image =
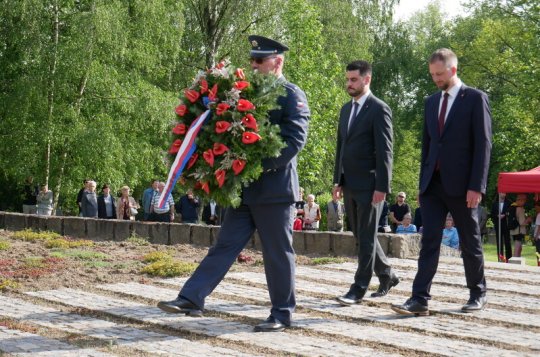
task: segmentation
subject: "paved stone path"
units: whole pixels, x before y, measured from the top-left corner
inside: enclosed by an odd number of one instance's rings
[[[0,355],[15,356],[288,356],[497,356],[540,356],[540,270],[497,264],[487,264],[489,306],[477,314],[464,314],[459,310],[469,295],[464,285],[463,267],[454,260],[443,260],[432,288],[434,298],[430,305],[431,317],[405,317],[394,314],[390,309],[390,303],[402,303],[409,295],[416,268],[416,261],[392,259],[393,264],[402,281],[384,298],[366,298],[364,303],[342,308],[334,298],[346,292],[354,274],[356,264],[348,263],[319,266],[299,266],[297,270],[297,308],[293,328],[279,333],[253,333],[253,326],[269,314],[269,300],[264,273],[255,271],[231,272],[206,301],[205,316],[200,318],[164,313],[156,307],[157,301],[173,299],[186,278],[165,279],[148,284],[126,283],[92,286],[87,291],[71,289],[29,292],[16,296],[3,296],[0,300],[0,319],[11,323],[0,323]],[[53,336],[77,336],[87,344],[76,343],[67,338]],[[374,277],[374,289],[378,282]]]

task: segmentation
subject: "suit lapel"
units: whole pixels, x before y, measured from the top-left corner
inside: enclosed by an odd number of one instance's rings
[[[343,115],[340,119],[340,127],[342,139],[347,137],[348,126],[348,122],[351,114],[352,106],[352,102],[350,101],[346,103],[343,111]]]
[[[457,111],[465,97],[467,87],[463,84],[462,85],[456,97],[453,102],[451,107],[449,110],[445,123],[443,130],[443,135],[446,130],[451,123],[453,121]]]
[[[370,107],[372,98],[372,94],[370,93],[366,99],[364,103],[358,112],[357,116],[354,119],[354,121],[348,131],[348,133],[351,133],[358,125],[361,120],[361,119],[365,114],[369,107]],[[350,116],[350,109],[349,111],[349,118]],[[350,106],[352,109],[352,104]]]

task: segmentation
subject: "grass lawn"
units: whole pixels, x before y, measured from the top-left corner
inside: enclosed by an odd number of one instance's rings
[[[535,246],[530,245],[530,243],[523,246],[522,253],[522,257],[524,257],[527,265],[533,266],[537,266],[536,250]],[[486,243],[483,245],[485,261],[489,261],[496,262],[498,261],[497,257],[497,253],[496,244],[490,244]]]

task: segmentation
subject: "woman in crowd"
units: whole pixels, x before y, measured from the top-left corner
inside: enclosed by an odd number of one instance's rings
[[[52,215],[53,205],[53,193],[49,190],[47,185],[41,185],[40,191],[36,197],[37,207],[37,215],[48,216]]]
[[[117,212],[117,218],[125,220],[135,220],[135,217],[140,206],[133,197],[130,196],[130,188],[127,186],[123,186],[121,189],[121,196],[117,200],[116,206]]]
[[[319,222],[321,218],[321,214],[319,205],[314,202],[315,198],[314,194],[307,195],[307,202],[304,206],[304,218],[303,225],[304,223],[303,230],[318,230],[319,226]]]
[[[411,224],[412,220],[412,216],[410,213],[406,213],[403,217],[402,222],[403,223],[399,225],[396,230],[396,234],[408,234],[417,233],[417,229],[415,225]]]

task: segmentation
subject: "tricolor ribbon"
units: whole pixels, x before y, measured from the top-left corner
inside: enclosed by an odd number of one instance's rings
[[[195,140],[201,128],[210,114],[210,110],[207,110],[194,121],[191,125],[179,149],[174,162],[171,167],[163,193],[159,198],[158,207],[163,208],[177,181],[183,171],[185,166],[195,151],[196,147]]]

